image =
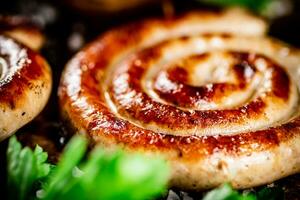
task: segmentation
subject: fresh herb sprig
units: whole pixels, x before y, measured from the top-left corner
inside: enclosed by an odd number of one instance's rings
[[[16,199],[23,200],[27,199],[32,198],[32,194],[34,187],[37,183],[48,175],[50,171],[50,164],[46,162],[48,156],[46,152],[43,152],[42,148],[37,145],[33,152],[29,147],[22,148],[20,143],[17,141],[16,137],[12,137],[9,141],[9,144],[7,152],[8,164],[7,168],[8,174],[8,194],[10,199]]]
[[[8,163],[8,184],[9,198],[22,200],[33,199],[53,200],[54,199],[74,199],[81,200],[85,199],[100,200],[107,200],[124,199],[128,200],[151,199],[165,191],[169,173],[168,165],[163,160],[158,158],[152,159],[139,154],[129,154],[122,151],[108,152],[96,147],[85,159],[87,148],[87,141],[82,137],[76,135],[67,145],[61,156],[60,160],[56,166],[50,165],[47,161],[47,153],[43,151],[41,147],[37,146],[34,151],[27,147],[22,148],[21,144],[17,141],[16,137],[12,137],[9,142],[9,146],[7,151]],[[241,193],[235,190],[229,184],[225,184],[209,192],[204,196],[203,200],[280,200],[284,198],[284,194],[282,188],[272,187],[266,187],[255,193]]]
[[[120,150],[115,152],[107,152],[101,149],[97,148],[91,152],[87,159],[84,158],[87,147],[87,141],[82,137],[76,135],[67,145],[58,163],[50,174],[50,164],[45,162],[48,154],[38,147],[33,151],[27,147],[22,149],[20,144],[14,136],[10,139],[8,151],[8,174],[9,186],[11,190],[10,194],[17,194],[13,196],[11,195],[9,199],[33,199],[35,198],[48,200],[57,199],[75,199],[79,200],[88,199],[101,200],[126,199],[131,200],[146,199],[150,199],[160,194],[165,191],[169,174],[168,166],[165,161],[159,158],[151,158],[138,154],[128,154]],[[34,195],[38,189],[37,197]]]

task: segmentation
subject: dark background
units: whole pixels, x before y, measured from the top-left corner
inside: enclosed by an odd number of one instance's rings
[[[20,130],[19,132],[42,134],[42,136],[36,140],[36,138],[32,139],[31,136],[25,136],[23,142],[30,145],[34,145],[32,141],[47,139],[54,141],[50,146],[59,151],[63,146],[65,138],[65,132],[63,127],[59,121],[59,115],[57,103],[57,88],[61,72],[65,64],[70,58],[81,46],[90,41],[102,32],[112,27],[132,21],[141,19],[152,16],[162,16],[164,15],[161,3],[158,3],[144,7],[123,12],[118,12],[110,13],[100,12],[96,15],[89,13],[83,13],[73,9],[65,1],[56,0],[2,0],[0,8],[0,15],[22,15],[30,18],[34,23],[38,25],[45,34],[46,38],[46,42],[41,52],[42,55],[45,56],[53,70],[54,85],[51,98],[48,104],[43,112],[36,120]],[[274,37],[278,38],[297,47],[300,47],[300,0],[293,0],[294,8],[292,14],[269,21],[271,23],[269,34]],[[5,155],[7,144],[7,140],[0,143],[0,199],[6,199],[5,186],[6,177],[5,173],[6,159]],[[200,9],[216,9],[213,7],[209,7],[193,0],[172,0],[176,14],[189,10]],[[300,196],[300,179],[298,175],[285,179],[278,183],[280,186],[291,187],[287,195],[288,199],[298,199],[298,192]],[[55,151],[50,159],[56,161]],[[178,196],[182,196],[180,192],[177,192]]]

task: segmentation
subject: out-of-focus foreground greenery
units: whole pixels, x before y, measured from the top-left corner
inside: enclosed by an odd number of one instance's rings
[[[274,18],[279,17],[288,13],[291,12],[292,8],[292,2],[289,0],[196,0],[207,4],[215,5],[223,7],[232,6],[238,6],[246,8],[251,10],[259,14],[268,18]]]
[[[14,135],[10,140],[7,152],[8,162],[8,183],[7,187],[10,200],[16,199],[21,200],[37,199],[50,200],[70,199],[83,200],[87,199],[92,200],[134,200],[153,199],[161,195],[166,194],[168,179],[170,172],[167,162],[160,158],[150,158],[141,154],[132,154],[126,153],[120,150],[112,152],[105,151],[99,147],[95,149],[85,157],[87,149],[87,142],[83,137],[75,136],[67,145],[57,165],[53,165],[47,162],[47,153],[42,148],[38,146],[33,150],[28,147],[22,147]],[[283,194],[282,190],[275,188],[264,188],[257,193],[240,193],[232,188],[228,183],[209,192],[205,195],[203,200],[268,200],[283,199]]]

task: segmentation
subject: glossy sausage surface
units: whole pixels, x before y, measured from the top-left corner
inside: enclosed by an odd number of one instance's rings
[[[51,71],[46,61],[37,53],[13,39],[4,35],[0,35],[0,141],[12,134],[21,127],[30,121],[42,110],[46,103],[50,94],[52,81],[51,78]]]
[[[245,188],[268,183],[293,173],[300,172],[300,155],[299,78],[300,51],[276,40],[265,36],[266,24],[261,20],[239,10],[229,10],[221,12],[193,12],[171,19],[151,19],[114,29],[102,35],[77,54],[66,66],[59,89],[59,97],[63,115],[76,130],[89,136],[93,142],[110,148],[118,146],[130,151],[144,152],[153,156],[161,155],[170,163],[172,171],[169,185],[190,190],[201,190],[217,186],[225,182],[231,182],[235,188]]]

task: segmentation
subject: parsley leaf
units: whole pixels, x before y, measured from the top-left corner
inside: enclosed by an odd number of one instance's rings
[[[46,162],[47,158],[47,153],[43,151],[41,147],[37,146],[33,152],[29,147],[22,148],[15,136],[10,139],[7,152],[8,162],[8,180],[9,198],[22,200],[31,199],[36,199],[35,192],[39,190],[37,198],[47,200],[58,199],[76,199],[81,200],[85,199],[100,200],[127,199],[127,200],[152,199],[166,190],[169,173],[169,168],[165,161],[159,158],[152,158],[139,154],[132,154],[126,153],[120,150],[116,151],[106,151],[98,147],[93,150],[86,159],[85,155],[87,150],[87,141],[81,136],[77,136],[73,137],[66,147],[57,166],[52,170],[50,164]],[[265,187],[256,193],[242,194],[235,190],[228,184],[225,184],[211,191],[204,196],[203,200],[260,200],[262,199],[275,200],[283,199],[284,194],[282,189],[275,187]]]
[[[32,195],[33,186],[40,179],[45,177],[49,174],[50,170],[50,164],[46,163],[47,157],[47,153],[43,151],[41,147],[37,146],[33,152],[28,146],[22,149],[21,145],[17,140],[15,136],[14,136],[9,140],[9,144],[7,152],[8,166],[7,171],[8,169],[8,183],[9,199],[17,199],[21,200],[30,199]]]
[[[44,186],[40,194],[40,198],[45,200],[58,199],[93,199],[97,200],[124,199],[132,200],[141,199],[147,199],[155,196],[165,191],[168,179],[168,167],[165,161],[159,158],[151,159],[139,154],[129,154],[122,151],[108,152],[98,147],[92,151],[87,159],[83,159],[87,144],[84,138],[76,135],[67,146],[56,168]]]
[[[159,158],[149,158],[139,154],[129,154],[122,151],[109,152],[99,148],[95,148],[85,160],[85,156],[87,149],[87,141],[81,136],[77,136],[73,137],[66,147],[62,154],[59,162],[50,173],[51,165],[46,163],[47,157],[47,153],[43,152],[42,148],[37,146],[33,152],[29,147],[22,148],[15,136],[10,139],[7,152],[8,162],[8,184],[10,199],[18,199],[22,200],[31,199],[36,199],[35,192],[39,199],[51,200],[54,199],[76,199],[80,200],[87,199],[103,200],[118,199],[126,199],[131,200],[146,199],[157,196],[166,190],[169,173],[169,169],[165,161]]]

